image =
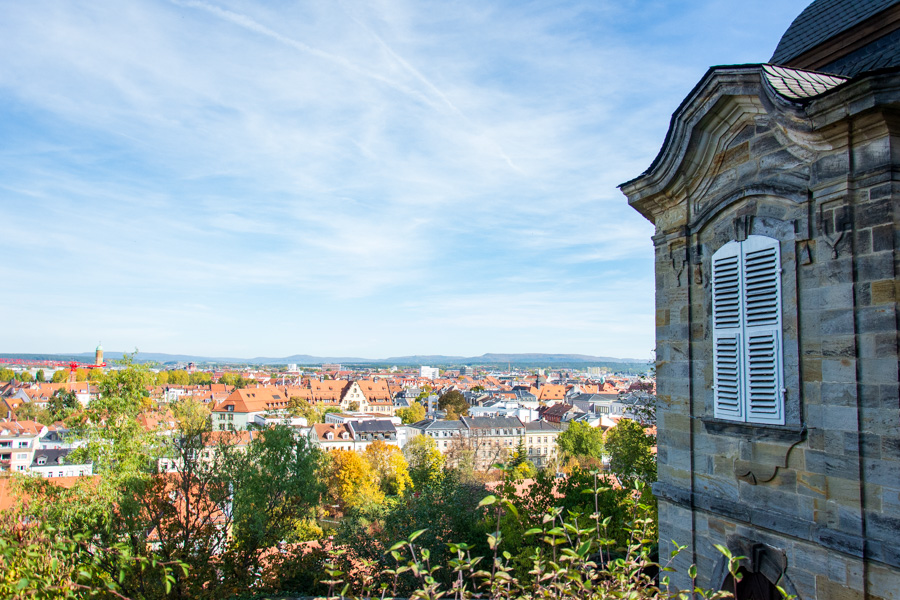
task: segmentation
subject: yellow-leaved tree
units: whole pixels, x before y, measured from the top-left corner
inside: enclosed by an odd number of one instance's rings
[[[384,494],[380,488],[377,474],[368,461],[358,451],[339,449],[330,452],[330,459],[327,468],[327,480],[329,498],[335,503],[346,508],[357,508],[372,504],[380,504],[384,499]]]
[[[381,440],[376,440],[366,448],[365,456],[378,477],[380,489],[387,495],[402,496],[406,490],[412,486],[408,463],[400,450],[397,446],[390,445]]]

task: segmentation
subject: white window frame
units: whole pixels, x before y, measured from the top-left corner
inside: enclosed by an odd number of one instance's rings
[[[760,424],[785,425],[785,396],[783,363],[781,265],[779,241],[766,236],[750,235],[746,240],[726,243],[712,257],[712,288],[713,306],[711,321],[713,335],[714,415],[717,419]]]

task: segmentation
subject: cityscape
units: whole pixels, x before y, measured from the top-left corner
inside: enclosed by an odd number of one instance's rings
[[[0,28],[0,243],[2,342],[0,346],[0,599],[205,600],[608,600],[900,600],[900,0],[481,1],[261,2],[254,0],[136,0],[123,3],[7,2]]]

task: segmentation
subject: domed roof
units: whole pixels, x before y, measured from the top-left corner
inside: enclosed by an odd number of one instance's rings
[[[897,27],[887,21],[876,19],[862,27],[858,26],[896,5],[900,5],[900,0],[815,0],[793,21],[781,39],[770,61],[774,64],[816,69],[848,76],[852,76],[865,70],[896,65],[899,52],[895,37],[900,36]],[[854,39],[838,40],[834,48],[830,48],[818,58],[821,63],[824,56],[825,64],[794,64],[796,59],[835,38],[843,37],[842,33]]]

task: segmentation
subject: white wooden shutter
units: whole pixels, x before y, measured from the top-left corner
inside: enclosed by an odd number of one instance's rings
[[[778,241],[764,236],[750,236],[743,242],[729,242],[712,256],[714,375],[714,417],[730,420],[777,424],[784,424],[784,397],[783,382],[780,254]]]
[[[781,276],[779,244],[777,240],[761,236],[750,236],[742,243],[744,302],[744,312],[746,421],[752,422],[784,424],[784,412],[783,367],[781,341],[782,326],[781,315]]]
[[[729,242],[713,255],[712,262],[714,368],[714,414],[716,418],[744,421],[742,380],[743,366],[742,356],[744,352],[741,342],[743,304],[742,299],[741,243],[737,242]]]

